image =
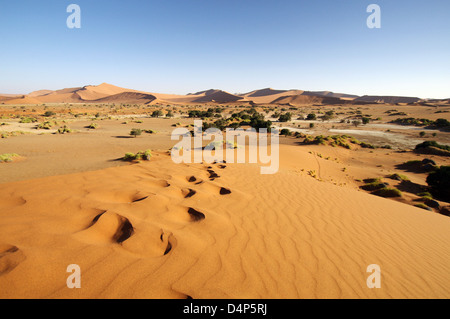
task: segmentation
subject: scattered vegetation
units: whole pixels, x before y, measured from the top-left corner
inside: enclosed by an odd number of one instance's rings
[[[96,123],[91,123],[90,125],[86,126],[86,128],[91,129],[97,129],[98,128],[98,124]]]
[[[395,173],[393,174],[388,176],[388,178],[395,180],[402,181],[409,181],[409,178],[406,176],[401,174]]]
[[[434,127],[440,129],[450,129],[450,122],[446,119],[441,118],[434,121],[432,120],[427,119],[411,118],[399,118],[390,122],[393,123],[403,125],[425,126]]]
[[[386,187],[377,190],[371,193],[374,195],[387,198],[396,197],[400,197],[402,196],[402,192],[399,190],[395,188],[390,188]]]
[[[133,128],[132,130],[131,128],[130,135],[136,137],[137,137],[142,134],[142,130],[138,128]]]
[[[450,156],[450,146],[440,144],[435,141],[426,141],[424,142],[419,144],[415,147],[414,151],[418,153],[429,154],[439,155],[444,156]]]
[[[152,156],[151,151],[152,150],[148,150],[144,151],[140,151],[137,153],[136,154],[132,153],[126,153],[122,160],[127,161],[137,161],[144,160],[149,161]]]
[[[36,126],[36,129],[42,129],[49,130],[53,127],[53,123],[50,121],[46,121],[42,123],[41,123]]]
[[[72,133],[72,130],[70,129],[65,125],[64,126],[58,129],[57,133],[60,134],[65,134]]]
[[[12,162],[15,157],[19,157],[19,155],[14,153],[9,153],[11,154],[0,154],[0,163],[7,163]]]
[[[21,123],[34,123],[38,121],[36,118],[30,117],[22,117],[20,121],[18,122]]]
[[[442,166],[430,173],[427,178],[426,181],[430,188],[431,193],[437,198],[439,198],[445,201],[450,202],[450,166]]]
[[[160,110],[156,110],[152,113],[151,117],[157,118],[163,116],[163,112]]]
[[[56,113],[52,111],[46,111],[43,116],[46,117],[51,117],[55,115],[56,115]]]

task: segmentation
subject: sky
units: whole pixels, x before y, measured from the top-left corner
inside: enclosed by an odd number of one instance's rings
[[[360,95],[397,95],[427,98],[450,98],[450,1],[446,0],[228,0],[129,0],[125,1],[109,0],[0,0],[0,93],[28,93],[35,90],[97,85],[105,82],[123,87],[151,92],[185,94],[213,88],[235,93],[242,93],[269,87],[276,89],[325,90]],[[81,7],[81,28],[68,29],[66,22],[69,15],[66,8],[73,3]],[[369,4],[378,4],[381,10],[381,29],[370,29],[367,25]]]

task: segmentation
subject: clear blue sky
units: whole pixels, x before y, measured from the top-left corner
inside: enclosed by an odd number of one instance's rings
[[[444,0],[263,0],[151,0],[147,1],[85,0],[0,0],[0,93],[26,93],[39,89],[55,89],[107,82],[115,85],[153,92],[182,94],[212,88],[218,88],[234,93],[269,87],[280,89],[329,90],[337,92],[358,94],[397,95],[444,98],[450,97],[450,0]],[[367,7],[372,2],[381,6],[382,29],[370,29],[366,27]],[[67,7],[71,2],[81,6],[81,29],[70,29],[66,27]]]

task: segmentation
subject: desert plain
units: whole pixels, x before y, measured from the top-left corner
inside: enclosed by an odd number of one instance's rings
[[[159,94],[126,89],[105,83],[55,91],[45,90],[23,95],[0,95],[0,212],[0,298],[288,298],[450,298],[450,204],[445,196],[450,189],[433,189],[426,180],[431,173],[450,164],[449,100],[423,100],[415,98],[357,96],[327,92],[264,89],[242,94],[211,90],[184,95]],[[176,142],[170,138],[173,130],[182,127],[191,130],[195,119],[218,126],[253,126],[256,116],[261,124],[280,129],[279,168],[276,174],[262,175],[259,163],[173,163],[170,153]],[[67,285],[68,265],[79,265],[81,272],[81,288],[70,289]],[[381,288],[369,288],[367,267],[374,264],[380,266]],[[151,155],[144,158],[135,155],[146,150]],[[426,141],[426,147],[415,148]]]

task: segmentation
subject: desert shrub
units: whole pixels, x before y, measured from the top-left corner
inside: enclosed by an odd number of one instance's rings
[[[386,187],[386,184],[384,183],[379,179],[372,179],[374,180],[370,180],[370,182],[366,182],[366,184],[360,187],[362,189],[368,191],[373,191],[381,189]]]
[[[142,134],[142,130],[141,129],[133,128],[130,132],[129,134],[132,136],[134,136],[136,139],[136,137],[141,135]]]
[[[431,198],[433,198],[431,193],[429,192],[419,192],[421,193],[417,193],[417,196],[429,198],[433,199]]]
[[[291,121],[292,117],[292,114],[288,112],[288,113],[283,114],[279,116],[279,119],[278,117],[279,122],[286,122]]]
[[[310,130],[311,129],[315,127],[315,124],[314,123],[310,123],[309,126]]]
[[[91,123],[91,124],[86,127],[86,128],[91,129],[97,129],[98,128],[98,124],[96,123]]]
[[[372,193],[372,194],[377,196],[389,198],[392,197],[400,197],[402,196],[402,192],[399,190],[398,189],[385,187],[377,190]]]
[[[292,135],[291,131],[288,129],[283,129],[280,131],[280,135],[288,136]]]
[[[56,115],[56,113],[52,111],[46,111],[43,116],[46,117],[50,117]]]
[[[163,112],[160,110],[156,110],[152,113],[151,117],[153,117],[157,118],[163,116]]]
[[[365,124],[363,125],[369,124],[369,123],[371,119],[367,117],[364,117],[360,120],[362,120],[362,124]]]
[[[53,124],[53,123],[49,121],[44,121],[46,122],[41,123],[36,126],[37,129],[44,129],[48,130],[52,128]]]
[[[170,117],[168,118],[174,117],[174,115],[172,111],[170,110],[169,110],[166,115],[166,117]]]
[[[440,144],[435,141],[426,141],[417,145],[416,145],[415,149],[417,150],[423,148],[433,147],[448,151],[450,151],[450,146]]]
[[[409,178],[406,176],[401,174],[395,173],[395,174],[390,175],[387,177],[394,180],[403,181],[409,181]]]
[[[427,183],[430,187],[432,195],[433,193],[436,197],[445,201],[450,202],[450,166],[442,166],[429,174],[426,180]]]
[[[430,211],[432,210],[431,208],[426,205],[422,203],[417,203],[419,204],[415,204],[414,206],[420,208]]]
[[[359,127],[357,126],[361,125],[362,122],[359,120],[355,120],[351,122],[353,123],[352,124],[356,127]]]
[[[316,120],[317,118],[316,114],[315,113],[311,113],[307,115],[306,120]]]
[[[72,130],[70,129],[65,125],[64,126],[58,129],[58,134],[61,134],[72,133]]]
[[[36,118],[28,117],[24,117],[18,122],[21,123],[33,123],[37,122],[37,119]]]
[[[137,153],[136,154],[132,153],[126,153],[124,157],[122,159],[125,161],[129,161],[150,160],[151,156],[152,156],[151,151],[152,150],[147,150],[145,151],[140,151]]]
[[[377,148],[373,145],[369,143],[361,142],[359,145],[364,148],[376,149],[374,148]]]
[[[18,157],[19,155],[14,153],[11,153],[7,154],[0,154],[0,163],[4,162],[7,163],[12,162],[14,157]]]

